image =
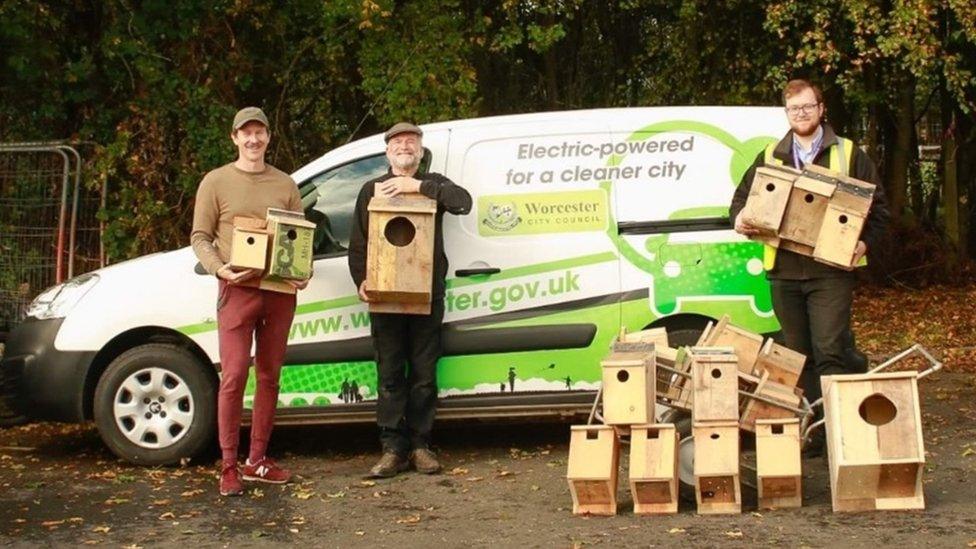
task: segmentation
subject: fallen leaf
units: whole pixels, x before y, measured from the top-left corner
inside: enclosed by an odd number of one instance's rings
[[[448,474],[455,476],[465,475],[469,473],[469,470],[464,468],[458,467],[454,467]]]
[[[204,489],[193,489],[195,490],[191,490],[185,491],[181,493],[181,497],[192,497],[204,493]]]
[[[475,482],[480,481],[484,479],[484,477],[476,476],[472,477],[469,477],[465,479],[468,481]]]
[[[396,519],[396,524],[415,524],[421,522],[421,517],[418,515],[411,515],[406,517]]]
[[[743,533],[740,531],[727,531],[726,530],[725,535],[732,538],[739,538],[743,537]]]
[[[364,480],[360,482],[360,485],[367,487],[371,487],[376,485],[376,482],[368,480]]]
[[[962,453],[962,457],[967,457],[971,455],[976,455],[976,449],[975,451],[972,447],[968,448]]]
[[[159,516],[159,520],[164,520],[175,519],[176,517],[174,513],[172,512],[166,512]]]
[[[684,533],[686,529],[681,528],[673,527],[675,528],[671,528],[668,532],[669,534],[673,534]]]
[[[341,491],[331,494],[327,493],[326,496],[333,499],[346,497],[345,496],[345,492],[344,491]]]
[[[61,519],[63,520],[57,520],[45,521],[41,523],[42,526],[47,527],[55,526],[60,525],[65,523],[65,520]]]
[[[365,535],[365,531],[364,531],[358,530],[360,531],[355,531],[355,534],[358,536],[363,536]]]
[[[91,531],[97,533],[109,533],[111,529],[111,527],[106,525],[101,525],[103,526],[97,526],[93,527]]]

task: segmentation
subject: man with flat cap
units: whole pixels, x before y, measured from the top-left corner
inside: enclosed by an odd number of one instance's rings
[[[392,126],[385,134],[386,155],[391,167],[386,174],[366,182],[358,195],[350,238],[348,257],[350,271],[362,301],[370,301],[365,292],[368,222],[368,204],[373,196],[393,197],[403,193],[420,193],[436,201],[432,294],[431,313],[426,315],[370,313],[371,329],[376,356],[378,379],[377,420],[383,453],[379,461],[368,473],[374,478],[392,477],[412,466],[420,473],[435,474],[442,468],[430,446],[430,436],[434,420],[437,395],[436,366],[441,354],[441,327],[444,311],[445,280],[449,264],[444,251],[442,221],[444,212],[462,216],[471,210],[472,200],[468,192],[439,173],[418,173],[423,156],[422,131],[417,125],[401,122]]]
[[[243,494],[242,479],[279,484],[290,480],[290,473],[277,465],[265,454],[272,431],[278,396],[280,370],[284,360],[288,334],[293,319],[296,302],[295,292],[306,287],[307,281],[289,281],[282,292],[258,288],[257,277],[263,273],[256,269],[235,270],[229,266],[234,218],[240,216],[264,220],[268,208],[302,211],[301,200],[295,183],[290,176],[265,162],[265,156],[270,139],[268,119],[258,107],[247,107],[236,113],[229,136],[238,149],[238,159],[207,173],[199,185],[195,201],[191,245],[204,268],[218,279],[217,320],[221,375],[217,406],[219,442],[223,458],[218,492],[226,497]],[[249,456],[241,469],[237,464],[244,390],[252,360],[252,341],[256,343],[254,360],[257,384],[254,398]]]

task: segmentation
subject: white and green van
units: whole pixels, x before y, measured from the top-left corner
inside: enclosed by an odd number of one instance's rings
[[[760,247],[730,231],[726,213],[734,187],[759,152],[788,129],[780,109],[752,107],[671,107],[582,110],[463,120],[424,125],[425,169],[445,174],[472,194],[475,204],[470,216],[444,216],[445,245],[449,260],[443,357],[438,366],[439,418],[569,416],[588,409],[601,378],[599,363],[622,326],[631,331],[653,326],[666,326],[677,344],[691,342],[707,321],[728,314],[736,325],[764,334],[778,329],[762,267]],[[140,463],[166,463],[194,455],[210,445],[215,429],[215,400],[219,360],[215,317],[216,279],[202,272],[190,247],[121,263],[74,279],[44,292],[32,305],[27,319],[10,335],[2,365],[4,391],[30,418],[68,421],[94,419],[105,442],[121,457]],[[278,422],[372,422],[377,380],[366,308],[358,299],[347,268],[346,250],[355,197],[365,181],[387,170],[382,137],[377,135],[334,149],[294,173],[308,218],[316,223],[314,279],[299,298],[281,383]],[[249,407],[254,379],[244,399]]]

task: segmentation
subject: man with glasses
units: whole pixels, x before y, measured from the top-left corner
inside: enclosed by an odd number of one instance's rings
[[[850,325],[852,294],[856,279],[853,272],[830,266],[803,255],[766,246],[764,264],[770,285],[774,311],[781,325],[786,345],[807,356],[800,382],[806,396],[811,402],[821,397],[820,376],[827,375],[863,372],[867,363],[856,350]],[[851,263],[859,264],[869,251],[880,245],[889,217],[883,188],[874,165],[867,154],[855,146],[851,140],[838,136],[824,119],[825,109],[821,90],[810,82],[798,79],[788,82],[783,92],[786,113],[791,129],[782,140],[767,147],[744,175],[733,197],[729,214],[735,231],[746,236],[760,232],[739,216],[749,194],[756,168],[765,165],[784,165],[800,169],[810,163],[877,185],[872,205]],[[822,429],[803,452],[808,457],[823,455],[825,443]]]

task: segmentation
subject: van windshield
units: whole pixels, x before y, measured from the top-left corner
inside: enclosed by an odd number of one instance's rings
[[[360,190],[365,182],[381,175],[387,171],[388,163],[383,153],[356,160],[328,170],[303,183],[300,188],[306,218],[317,224],[312,252],[315,256],[345,252],[348,247],[352,218],[356,199]]]

